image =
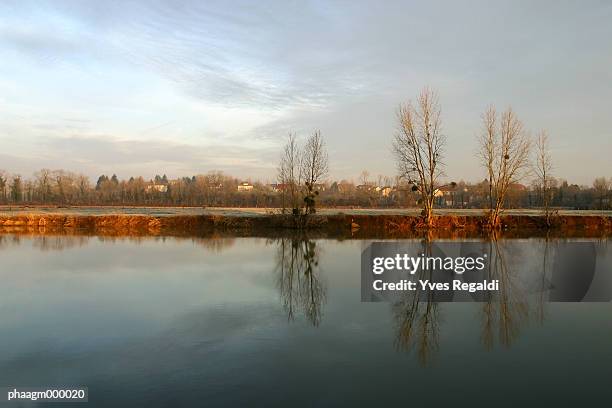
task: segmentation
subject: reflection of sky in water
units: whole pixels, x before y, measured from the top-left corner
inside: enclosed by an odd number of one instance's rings
[[[112,405],[118,401],[146,402],[146,406],[253,403],[258,399],[284,404],[299,405],[376,402],[448,403],[494,401],[496,405],[512,405],[532,397],[548,402],[581,403],[610,394],[607,384],[611,370],[612,304],[545,304],[543,324],[536,317],[536,311],[531,309],[508,348],[495,343],[489,351],[482,344],[482,304],[440,304],[438,310],[438,347],[427,366],[420,364],[415,351],[398,351],[396,345],[397,325],[390,303],[360,303],[360,241],[316,241],[316,275],[325,291],[319,326],[314,328],[299,305],[294,321],[288,321],[279,288],[279,241],[251,238],[212,240],[61,238],[20,238],[20,243],[0,235],[0,339],[0,385],[87,384],[90,388],[90,406]],[[533,265],[538,264],[542,240],[522,241]],[[612,266],[611,251],[606,242],[598,243],[598,263]]]

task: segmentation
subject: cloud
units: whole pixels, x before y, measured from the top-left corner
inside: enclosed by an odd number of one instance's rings
[[[38,57],[50,56],[51,54],[60,55],[70,54],[81,48],[79,44],[74,38],[70,38],[60,35],[56,32],[49,32],[43,33],[32,28],[18,27],[6,28],[0,30],[0,41],[14,49],[25,54],[31,54]]]
[[[256,149],[232,145],[200,146],[154,140],[149,141],[133,140],[118,140],[110,136],[99,135],[86,137],[78,136],[45,138],[44,147],[47,157],[63,157],[65,162],[79,168],[88,168],[90,173],[99,172],[116,173],[124,177],[139,175],[150,175],[162,172],[174,176],[203,173],[214,170],[220,170],[233,174],[268,174],[275,164],[276,152],[263,149]]]
[[[276,4],[277,12],[271,13],[268,5],[250,2],[235,5],[231,11],[225,3],[207,2],[205,6],[198,2],[178,4],[162,0],[154,4],[147,2],[111,2],[103,7],[85,2],[50,3],[28,9],[17,7],[0,32],[0,46],[8,47],[34,59],[86,66],[95,71],[101,65],[129,66],[153,72],[172,82],[186,95],[213,104],[229,107],[252,106],[271,109],[281,109],[290,106],[304,106],[325,107],[335,98],[357,95],[374,76],[362,70],[363,63],[344,50],[335,48],[326,36],[333,36],[333,24],[327,15],[308,3],[303,4],[298,16],[295,8]],[[325,41],[316,53],[312,49],[312,41]],[[26,19],[28,29],[22,28]]]
[[[277,150],[262,148],[258,149],[233,145],[206,145],[202,146],[156,140],[145,141],[141,140],[119,140],[110,136],[98,135],[92,136],[45,137],[36,148],[23,155],[12,153],[0,153],[0,170],[4,170],[27,177],[42,168],[60,168],[85,174],[93,179],[102,174],[116,174],[123,178],[143,175],[145,178],[164,173],[171,177],[200,174],[215,170],[231,175],[265,179],[274,174],[277,158]]]
[[[394,106],[416,95],[421,86],[429,85],[440,90],[445,131],[449,136],[449,172],[472,180],[481,179],[481,172],[471,160],[480,111],[491,102],[501,107],[512,104],[530,129],[547,128],[559,144],[584,157],[594,157],[582,171],[587,177],[610,168],[599,146],[609,146],[608,130],[612,125],[606,103],[610,98],[610,62],[612,5],[601,3],[587,5],[517,2],[493,5],[483,1],[466,8],[463,4],[335,2],[197,1],[10,1],[0,2],[0,58],[3,62],[0,74],[0,127],[12,129],[0,135],[0,140],[16,149],[23,140],[42,142],[50,152],[14,150],[12,156],[37,157],[39,162],[57,157],[57,149],[74,157],[70,163],[94,165],[101,159],[108,168],[114,156],[127,171],[148,171],[157,165],[190,171],[211,164],[255,174],[268,169],[267,178],[273,174],[271,145],[278,147],[288,131],[307,133],[318,127],[329,137],[336,169],[343,169],[342,177],[357,175],[366,165],[371,173],[394,173],[393,164],[379,157],[388,153]],[[132,144],[153,134],[175,139],[158,148]],[[58,116],[71,114],[91,120],[88,124],[56,125]],[[558,165],[560,177],[578,177],[570,159]],[[69,134],[80,135],[69,143],[56,138]],[[590,143],[580,143],[575,135],[587,133]],[[109,134],[114,147],[105,146],[102,134]],[[36,129],[32,131],[32,113],[38,114]],[[103,153],[99,159],[91,154],[96,149]],[[220,142],[219,152],[208,146]],[[4,124],[7,111],[12,123]]]

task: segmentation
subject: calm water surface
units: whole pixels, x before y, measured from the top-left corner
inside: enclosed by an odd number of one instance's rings
[[[365,241],[241,238],[193,239],[66,237],[33,237],[0,234],[0,386],[88,385],[90,406],[284,406],[391,405],[434,406],[609,405],[612,394],[612,303],[549,303],[511,281],[514,272],[527,267],[544,283],[549,282],[538,267],[547,244],[553,254],[558,241],[531,240],[499,241],[499,245],[522,249],[530,256],[519,263],[509,259],[506,303],[440,303],[424,305],[418,313],[411,313],[403,303],[360,303],[360,257]],[[597,268],[612,272],[612,249],[606,240],[595,242]]]

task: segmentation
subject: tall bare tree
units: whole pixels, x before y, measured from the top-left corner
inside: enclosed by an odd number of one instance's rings
[[[369,184],[369,180],[370,174],[367,170],[364,170],[360,173],[359,180],[362,185],[367,185]]]
[[[277,179],[280,186],[282,197],[282,206],[284,212],[287,198],[294,215],[299,215],[300,204],[299,191],[301,182],[300,153],[300,149],[297,142],[295,134],[290,133],[282,152],[279,166],[277,170],[278,172]]]
[[[38,191],[38,195],[43,203],[50,199],[52,195],[52,171],[48,169],[41,169],[39,172],[35,173],[36,182]]]
[[[18,203],[22,201],[23,197],[23,189],[22,180],[20,175],[14,175],[12,181],[10,188],[10,196],[12,200],[14,203]]]
[[[443,150],[446,141],[445,137],[441,132],[441,122],[440,118],[441,110],[436,92],[428,88],[424,88],[419,95],[415,106],[410,102],[401,105],[397,111],[398,129],[395,138],[393,147],[401,177],[413,185],[412,189],[419,193],[425,223],[428,227],[433,225],[433,209],[436,192],[442,187],[439,183],[439,179],[443,174],[442,169],[443,165],[442,160]]]
[[[4,202],[6,198],[6,190],[8,179],[9,178],[7,173],[2,170],[0,170],[0,203],[4,203]]]
[[[77,176],[69,172],[62,170],[56,170],[52,172],[52,176],[55,182],[55,187],[56,195],[60,203],[65,203],[75,196],[76,188],[75,181]]]
[[[497,114],[495,109],[492,105],[482,116],[483,130],[479,139],[479,154],[482,166],[486,169],[488,175],[489,203],[489,225],[494,228],[501,226],[499,217],[505,205],[506,194],[510,185],[519,181],[527,172],[529,164],[530,139],[524,130],[523,125],[510,107],[500,115],[499,126],[497,122]]]
[[[87,194],[91,188],[90,181],[88,177],[84,175],[80,174],[79,174],[76,181],[78,190],[78,195],[80,200],[83,201],[87,198]]]
[[[599,210],[603,210],[604,208],[603,200],[607,197],[609,188],[611,183],[604,177],[599,177],[594,180],[593,185],[594,190],[599,200]]]
[[[319,193],[317,189],[317,184],[321,182],[328,174],[328,156],[324,141],[319,130],[316,130],[307,140],[302,152],[301,169],[301,173],[305,186],[305,191],[304,202],[306,206],[306,214],[315,213],[315,200]]]
[[[553,168],[552,161],[549,149],[548,135],[545,130],[541,130],[537,138],[537,147],[535,168],[535,172],[538,184],[542,192],[544,213],[546,220],[547,226],[550,226],[550,209],[551,175]]]

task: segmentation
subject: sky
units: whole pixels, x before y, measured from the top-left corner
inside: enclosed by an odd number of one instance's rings
[[[147,178],[166,173],[171,178],[220,170],[243,179],[274,180],[281,149],[289,131],[303,138],[320,128],[329,150],[330,179],[357,179],[364,169],[374,177],[397,174],[392,149],[397,105],[414,98],[425,85],[437,90],[442,108],[443,132],[447,139],[444,168],[450,180],[480,181],[485,176],[475,156],[482,112],[493,103],[500,111],[511,105],[532,135],[544,128],[549,133],[555,176],[588,186],[596,176],[612,177],[612,113],[612,2],[603,1],[509,2],[277,1],[4,1],[0,2],[0,169],[30,177],[38,168],[62,168],[91,176],[115,173],[121,178],[139,174]]]

